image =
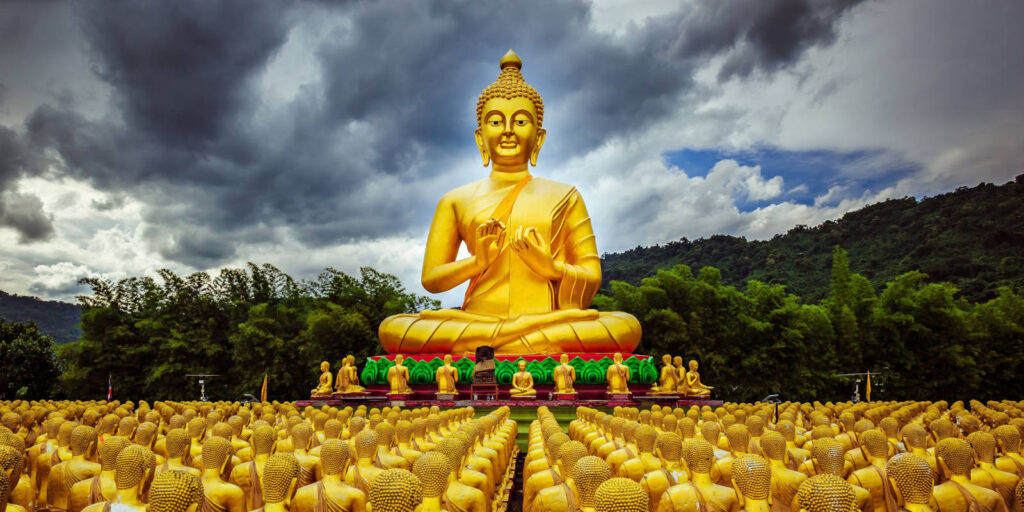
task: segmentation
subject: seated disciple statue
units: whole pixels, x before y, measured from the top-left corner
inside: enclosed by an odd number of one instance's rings
[[[319,380],[319,385],[311,391],[311,396],[323,396],[332,394],[332,376],[330,370],[330,363],[324,360],[320,365],[321,373]]]
[[[478,99],[476,140],[485,166],[494,164],[490,176],[447,192],[440,200],[429,231],[421,280],[427,291],[438,294],[468,281],[463,308],[433,310],[387,317],[378,328],[382,346],[389,353],[473,353],[477,346],[489,345],[499,354],[531,354],[561,352],[631,352],[639,343],[641,332],[637,318],[623,312],[599,312],[588,308],[601,283],[600,259],[587,210],[576,187],[530,175],[529,164],[535,165],[546,133],[542,128],[544,109],[540,95],[522,78],[520,58],[510,51],[501,59],[499,79],[484,90]],[[456,260],[461,243],[465,243],[470,256]]]
[[[438,387],[437,395],[448,394],[457,394],[458,392],[455,386],[459,379],[458,370],[452,366],[452,355],[444,355],[444,364],[436,369],[435,377]]]
[[[689,360],[689,370],[685,375],[683,388],[685,396],[692,397],[709,397],[713,388],[702,383],[698,371],[698,364],[696,360]]]
[[[355,393],[364,392],[365,388],[359,385],[359,378],[357,369],[354,364],[355,360],[354,356],[348,355],[343,359],[342,366],[338,373],[335,386],[336,392],[341,393]]]
[[[679,379],[676,367],[672,363],[672,356],[667,354],[662,356],[663,366],[658,381],[652,385],[651,392],[663,394],[676,394],[679,386]]]
[[[527,364],[525,360],[520,360],[518,363],[518,372],[513,375],[512,382],[512,388],[509,392],[511,397],[532,397],[536,396],[532,374],[525,369]]]
[[[628,385],[630,378],[630,369],[622,361],[622,353],[615,353],[613,356],[613,364],[609,366],[606,372],[607,392],[614,394],[630,394]]]
[[[553,369],[554,394],[576,394],[573,385],[576,379],[576,372],[574,367],[568,364],[568,355],[563,353],[560,357],[560,364]]]
[[[410,377],[408,368],[403,365],[404,357],[400,354],[395,356],[394,361],[394,366],[388,369],[387,378],[390,388],[389,394],[395,394],[399,395],[412,393],[412,389],[408,386],[408,381]]]

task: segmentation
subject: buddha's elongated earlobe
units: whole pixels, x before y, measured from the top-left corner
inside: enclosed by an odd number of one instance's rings
[[[542,129],[538,130],[536,143],[533,148],[530,155],[530,159],[531,165],[535,167],[537,165],[537,161],[540,149],[543,144],[546,132]]]
[[[484,167],[488,167],[490,163],[490,158],[489,153],[485,144],[480,130],[478,128],[475,132],[475,139],[482,158],[482,163]],[[532,157],[534,161],[535,163],[535,157]]]

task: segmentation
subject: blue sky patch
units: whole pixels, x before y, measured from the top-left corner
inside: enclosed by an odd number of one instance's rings
[[[717,162],[726,159],[732,159],[745,166],[761,166],[761,174],[766,180],[779,175],[784,179],[784,190],[781,195],[768,200],[752,201],[737,197],[737,207],[742,211],[750,211],[769,204],[790,201],[803,204],[814,205],[815,198],[826,195],[831,187],[842,186],[842,190],[823,204],[835,204],[841,199],[860,196],[867,190],[878,192],[920,169],[920,165],[906,160],[888,151],[879,149],[844,152],[824,150],[790,151],[772,147],[759,147],[754,149],[735,151],[716,149],[684,149],[663,154],[668,163],[681,169],[689,176],[706,176]]]

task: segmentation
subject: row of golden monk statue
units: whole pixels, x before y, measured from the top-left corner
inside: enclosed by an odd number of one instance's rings
[[[277,512],[443,511],[503,512],[506,508],[516,461],[518,428],[505,407],[475,419],[473,408],[451,409],[347,408],[297,409],[290,404],[257,404],[251,408],[235,403],[147,403],[48,402],[41,404],[0,402],[3,411],[0,433],[0,511],[121,512],[243,512],[255,510]]]
[[[698,363],[694,360],[689,361],[688,371],[684,370],[680,356],[663,355],[663,363],[658,382],[651,387],[651,394],[669,394],[687,397],[709,397],[713,388],[702,383],[698,370]],[[343,360],[343,367],[338,371],[336,380],[332,378],[329,362],[325,361],[320,364],[321,373],[318,386],[310,391],[313,397],[342,394],[365,393],[365,388],[359,385],[359,379],[353,356],[348,354]],[[623,363],[622,353],[614,353],[612,363],[606,371],[607,389],[608,394],[629,395],[630,368]],[[560,354],[560,364],[553,369],[554,395],[575,395],[576,369],[569,364],[568,354]],[[408,383],[410,378],[409,370],[404,364],[404,356],[399,354],[394,357],[394,365],[388,369],[389,395],[407,395],[413,392]],[[458,371],[452,364],[452,355],[445,355],[441,366],[435,372],[437,387],[436,395],[457,395]],[[517,372],[513,374],[509,394],[515,398],[536,396],[533,376],[527,369],[527,361],[519,359]]]
[[[517,426],[503,407],[477,418],[474,409],[298,408],[291,404],[158,403],[47,402],[0,402],[0,511],[117,512],[245,512],[249,511],[502,512],[508,505],[510,482],[515,471]],[[1003,512],[1024,506],[1024,459],[1019,448],[1024,424],[1024,402],[948,403],[944,402],[738,404],[684,408],[616,408],[608,413],[580,406],[573,422],[563,426],[542,406],[529,427],[528,448],[522,463],[523,512],[611,511],[762,512]]]

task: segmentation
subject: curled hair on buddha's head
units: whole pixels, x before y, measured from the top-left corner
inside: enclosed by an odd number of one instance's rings
[[[148,495],[149,501],[147,508],[149,512],[185,512],[194,504],[198,506],[202,504],[204,497],[203,487],[200,478],[186,471],[168,470],[162,472],[154,478]]]
[[[518,97],[526,98],[533,102],[537,115],[536,123],[538,128],[542,127],[544,110],[542,98],[537,91],[525,81],[521,72],[522,60],[510,49],[500,61],[501,71],[497,80],[482,91],[478,99],[476,110],[476,117],[479,125],[483,123],[483,109],[486,102],[493,98],[499,98],[512,99]]]

